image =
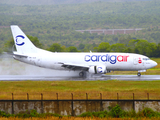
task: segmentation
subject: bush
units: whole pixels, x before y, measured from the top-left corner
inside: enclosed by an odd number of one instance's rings
[[[136,117],[137,114],[136,113],[133,109],[132,111],[126,112],[128,111],[123,111],[122,115],[124,116],[122,117],[127,117],[131,118]]]
[[[22,118],[29,118],[30,116],[30,114],[24,113],[18,113],[20,114],[16,114],[15,117]]]
[[[62,115],[57,114],[55,113],[56,114],[50,113],[42,113],[44,114],[39,114],[39,117],[44,118],[49,117],[53,117],[51,116],[62,118]]]
[[[62,116],[58,114],[48,113],[38,114],[36,110],[32,109],[34,110],[29,111],[31,112],[26,111],[25,113],[20,113],[15,115],[15,117],[23,118],[36,117],[41,117],[41,118],[54,116],[55,117],[60,117],[58,118],[62,117]]]
[[[110,112],[109,110],[109,112],[105,111],[95,112],[86,112],[78,116],[81,117],[92,117],[90,118],[96,117],[103,118],[107,117],[118,118],[125,118],[123,117],[127,118],[130,117],[128,118],[133,118],[137,117],[135,118],[141,117],[139,118],[144,117],[150,117],[148,118],[155,117],[160,117],[160,113],[158,112],[156,112],[149,108],[145,108],[145,109],[138,113],[137,114],[134,110],[127,112],[129,111],[125,111],[121,109],[119,105],[114,106],[116,107],[109,107]]]
[[[120,107],[118,104],[114,107],[113,108],[109,108],[111,109],[109,113],[109,114],[111,117],[115,117],[118,118],[123,116],[122,112],[123,113],[124,112]]]
[[[10,117],[11,115],[4,112],[5,111],[0,111],[0,117]]]
[[[89,117],[93,118],[92,112],[87,112],[83,113],[80,115],[78,116],[81,117]]]
[[[110,111],[109,112],[107,111],[91,112],[86,112],[78,116],[81,117],[89,117],[94,118],[92,117],[104,118],[109,117],[116,118],[114,117],[119,118],[123,118],[121,117],[130,118],[134,118],[149,117],[149,118],[154,117],[160,117],[160,113],[158,112],[156,112],[149,108],[146,108],[141,111],[137,113],[133,110],[128,112],[129,111],[124,111],[119,107],[121,106],[117,105],[114,107],[109,107]],[[0,111],[0,117],[16,117],[21,118],[38,117],[44,118],[49,117],[57,117],[61,118],[64,117],[58,114],[48,113],[38,114],[36,110],[30,110],[32,111],[27,111],[24,113],[20,113],[15,115],[9,114],[8,114],[2,111]]]
[[[97,112],[92,112],[92,115],[95,117],[103,118],[108,116],[108,112],[106,111],[101,111]]]
[[[138,117],[149,117],[149,118],[157,116],[158,118],[157,114],[158,115],[157,113],[159,113],[154,111],[150,108],[146,108],[141,111],[142,112],[137,113]]]
[[[106,111],[100,111],[98,112],[87,112],[83,113],[80,115],[78,116],[81,117],[91,117],[91,118],[95,117],[104,118],[108,116],[108,112]]]

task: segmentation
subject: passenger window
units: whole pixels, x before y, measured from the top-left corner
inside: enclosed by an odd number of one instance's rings
[[[148,58],[143,58],[143,60],[145,60],[146,61],[151,59]]]

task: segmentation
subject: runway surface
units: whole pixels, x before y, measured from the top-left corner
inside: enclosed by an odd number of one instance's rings
[[[143,75],[139,77],[135,75],[110,75],[94,76],[86,78],[72,77],[66,76],[68,77],[63,76],[63,77],[54,76],[34,75],[36,76],[32,75],[1,75],[0,77],[0,81],[27,81],[25,80],[37,81],[41,80],[42,81],[54,81],[71,80],[79,81],[88,80],[92,80],[90,81],[95,80],[115,80],[132,81],[147,81],[160,80],[160,75]]]

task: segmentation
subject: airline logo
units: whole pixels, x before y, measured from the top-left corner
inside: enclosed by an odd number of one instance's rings
[[[138,63],[141,64],[142,62],[141,58],[139,58]]]
[[[21,46],[25,44],[23,41],[23,40],[25,37],[21,35],[17,35],[19,36],[16,36],[16,45]]]
[[[126,55],[117,55],[119,56],[115,55],[111,55],[108,54],[104,55],[86,55],[85,58],[84,58],[86,62],[92,62],[90,61],[95,62],[100,62],[98,61],[107,62],[111,62],[109,63],[114,64],[118,61],[119,62],[127,62],[127,58],[130,56]]]
[[[102,73],[102,67],[98,67],[97,72],[98,73]]]

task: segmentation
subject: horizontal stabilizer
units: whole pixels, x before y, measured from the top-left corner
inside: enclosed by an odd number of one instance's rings
[[[13,54],[14,56],[23,57],[27,58],[29,56],[22,54],[20,54],[16,52],[13,52]]]

